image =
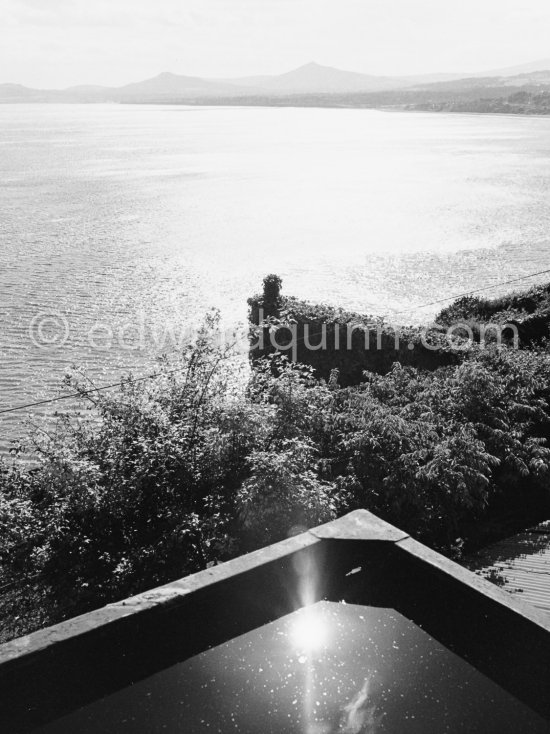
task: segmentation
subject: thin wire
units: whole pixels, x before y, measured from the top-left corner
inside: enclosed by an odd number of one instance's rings
[[[73,398],[78,398],[105,390],[121,386],[130,381],[126,380],[108,385],[104,385],[88,390],[61,396],[1,410],[0,415],[42,405]],[[409,309],[395,313],[405,313],[445,302],[481,292],[501,286],[518,282],[533,277],[550,273],[550,269],[548,269],[499,283],[486,286],[481,288],[458,294],[424,304],[414,306]],[[15,580],[0,586],[0,595],[4,595],[7,591],[31,583],[38,578],[42,577],[41,573],[26,578]],[[154,373],[140,377],[130,379],[134,383],[156,378],[161,376],[174,374],[186,368],[186,365],[172,370]],[[304,342],[305,337],[297,339]]]
[[[439,299],[425,304],[413,306],[409,309],[401,311],[395,312],[396,314],[405,313],[427,307],[443,303],[449,300],[455,300],[463,297],[499,287],[502,286],[516,283],[529,278],[550,273],[550,269],[539,271],[540,272],[533,273],[506,281],[485,286],[481,288]]]
[[[550,273],[550,269],[529,274],[513,279],[499,283],[489,285],[473,290],[458,294],[453,295],[424,304],[419,304],[402,311],[394,312],[394,315],[402,313],[406,313],[460,298],[478,293],[498,287],[515,283],[534,277]],[[99,386],[89,390],[55,397],[0,410],[1,415],[73,398],[78,398],[105,390],[120,387],[129,381],[127,380],[111,384]],[[173,370],[155,373],[136,378],[132,378],[131,382],[139,382],[159,377],[163,375],[174,374],[186,368],[183,366]],[[305,337],[297,339],[299,341],[305,341]]]
[[[78,398],[105,390],[122,386],[129,382],[135,383],[150,379],[154,379],[163,375],[168,375],[176,373],[187,367],[182,366],[173,370],[154,373],[136,378],[132,378],[112,384],[95,387],[88,390],[56,397],[14,407],[0,410],[0,415],[42,405],[73,398]]]

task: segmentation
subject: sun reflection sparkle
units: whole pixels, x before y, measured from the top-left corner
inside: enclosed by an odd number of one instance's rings
[[[290,636],[293,646],[299,651],[307,653],[319,650],[326,646],[329,640],[329,626],[326,620],[321,617],[315,609],[305,609],[303,613],[295,621],[290,631]]]

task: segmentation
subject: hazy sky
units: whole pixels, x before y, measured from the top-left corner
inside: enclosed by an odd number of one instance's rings
[[[283,72],[312,60],[341,68],[376,74],[397,74],[439,71],[471,71],[489,69],[550,57],[550,0],[0,0],[0,82],[9,81],[40,87],[61,87],[79,83],[122,84],[152,76],[162,71],[216,77]]]

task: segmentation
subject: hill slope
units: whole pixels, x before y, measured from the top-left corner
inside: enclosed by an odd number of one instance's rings
[[[209,79],[165,72],[148,79],[118,87],[87,85],[74,86],[63,90],[42,90],[29,88],[16,84],[0,84],[0,102],[134,102],[153,103],[158,102],[233,103],[251,103],[278,104],[286,97],[295,104],[331,104],[331,94],[334,106],[420,105],[427,109],[447,109],[455,112],[452,106],[458,102],[503,98],[523,89],[529,92],[550,91],[550,59],[483,75],[435,74],[393,77],[372,75],[343,70],[311,62],[283,74],[270,76],[253,76],[240,79]],[[358,95],[385,95],[379,103],[375,98],[359,100]],[[318,95],[320,99],[300,100],[299,96]],[[348,99],[336,99],[337,95],[350,95]],[[487,111],[482,104],[476,111]],[[505,112],[506,105],[500,105]]]

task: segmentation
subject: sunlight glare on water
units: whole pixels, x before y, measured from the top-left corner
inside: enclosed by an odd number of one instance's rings
[[[302,609],[138,682],[40,729],[36,734],[182,734],[203,734],[209,732],[252,734],[479,734],[548,734],[548,725],[544,719],[393,609],[321,602],[310,608]],[[327,636],[312,633],[321,624]],[[316,647],[324,637],[323,649]],[[300,647],[309,646],[307,654]]]
[[[117,105],[0,105],[0,208],[0,405],[5,407],[53,395],[72,362],[87,368],[98,382],[108,382],[128,367],[143,374],[171,344],[171,330],[180,331],[199,320],[209,307],[219,307],[228,324],[246,320],[246,301],[269,271],[281,274],[285,293],[369,313],[390,315],[418,304],[549,267],[550,195],[550,130],[547,119],[487,116],[392,113],[355,109],[290,109]],[[67,343],[38,348],[29,337],[29,326],[38,312],[58,312],[70,327]],[[12,414],[0,422],[0,448],[21,430],[21,414]],[[120,349],[121,336],[132,333],[140,348]],[[411,313],[412,321],[433,317],[434,308]]]
[[[303,653],[307,653],[320,650],[329,642],[329,627],[326,621],[319,613],[317,607],[310,607],[305,609],[301,616],[297,617],[290,630],[290,636],[293,644],[298,652]]]

